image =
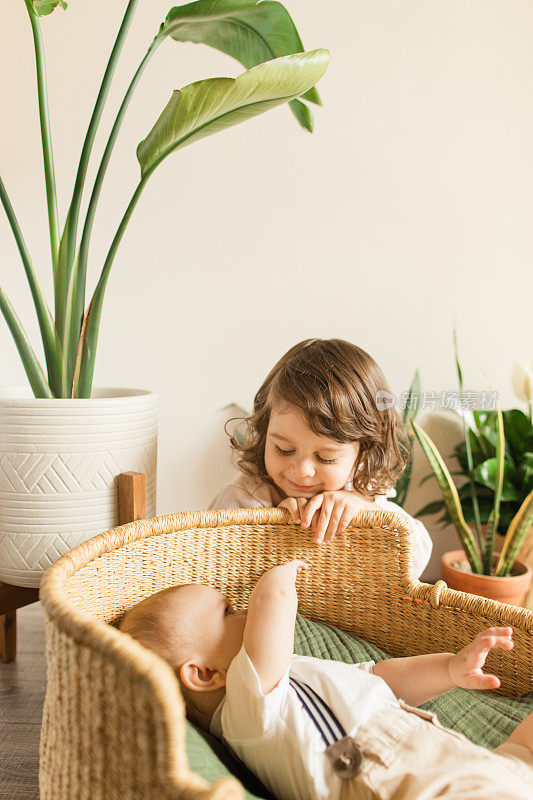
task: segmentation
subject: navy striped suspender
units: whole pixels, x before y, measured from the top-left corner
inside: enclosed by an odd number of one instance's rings
[[[326,754],[331,763],[336,774],[343,779],[351,779],[360,771],[362,763],[362,752],[352,736],[348,736],[344,728],[328,705],[309,685],[292,677],[289,677],[290,684],[296,693],[304,709],[314,724],[326,746]]]
[[[329,707],[315,691],[307,684],[290,677],[289,681],[298,696],[303,707],[315,725],[327,747],[347,735],[345,730],[337,718]]]

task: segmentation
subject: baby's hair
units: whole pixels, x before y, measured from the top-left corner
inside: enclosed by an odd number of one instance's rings
[[[145,647],[153,651],[171,665],[174,671],[186,657],[190,642],[187,620],[175,615],[174,608],[180,600],[186,586],[173,586],[151,595],[128,610],[118,625],[119,630],[128,634]]]
[[[144,599],[127,611],[118,624],[118,629],[128,635],[166,661],[172,668],[180,685],[181,692],[185,702],[188,716],[192,721],[204,728],[209,728],[202,705],[202,699],[184,685],[180,676],[180,665],[191,656],[198,641],[198,630],[189,618],[188,609],[189,592],[196,584],[182,584],[162,590]]]
[[[394,406],[380,410],[376,403],[380,392],[390,392],[385,376],[373,358],[361,348],[341,339],[308,339],[292,347],[275,365],[255,396],[253,412],[245,421],[246,427],[243,439],[240,443],[234,435],[230,437],[236,466],[244,473],[272,483],[265,467],[265,454],[266,434],[272,409],[292,406],[302,414],[307,424],[316,435],[330,438],[340,443],[359,442],[360,450],[356,461],[353,480],[354,490],[366,498],[372,498],[394,486],[405,467],[410,451],[409,441],[400,417]]]

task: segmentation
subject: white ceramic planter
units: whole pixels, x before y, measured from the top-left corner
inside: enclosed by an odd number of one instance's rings
[[[125,471],[143,472],[146,476],[146,516],[154,516],[156,512],[156,490],[158,395],[148,391],[125,389],[95,389],[91,399],[35,399],[28,388],[0,388],[0,581],[20,586],[38,587],[44,571],[64,553],[86,540],[118,524],[118,501],[116,476]]]

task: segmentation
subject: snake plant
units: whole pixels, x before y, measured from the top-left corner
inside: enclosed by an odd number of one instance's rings
[[[488,575],[505,576],[509,574],[522,544],[533,522],[533,429],[530,419],[519,409],[486,411],[470,411],[461,406],[460,410],[465,440],[454,449],[461,469],[453,473],[467,479],[458,491],[453,479],[435,445],[427,434],[412,421],[412,428],[429,462],[444,499],[426,505],[417,515],[445,510],[441,521],[454,524],[473,572]],[[504,542],[496,565],[493,569],[493,552],[496,532],[504,535]],[[464,392],[462,373],[458,357],[456,336],[454,331],[455,357],[460,393]]]
[[[315,85],[328,67],[329,53],[324,48],[305,52],[296,27],[283,4],[269,0],[200,0],[171,8],[136,69],[117,113],[90,192],[85,219],[80,219],[86,176],[93,145],[115,70],[139,0],[128,1],[101,83],[80,156],[71,200],[62,230],[59,219],[48,102],[44,50],[39,18],[67,6],[63,0],[24,0],[34,40],[40,125],[42,142],[54,291],[54,314],[50,311],[4,183],[0,180],[0,197],[20,254],[37,315],[46,362],[46,372],[40,364],[24,329],[5,291],[0,285],[0,307],[19,353],[28,379],[35,397],[90,397],[102,308],[108,277],[126,227],[149,178],[168,155],[195,142],[287,102],[298,123],[308,131],[313,129],[313,116],[307,103],[321,104]],[[93,225],[105,174],[126,110],[147,64],[162,43],[167,41],[203,43],[236,59],[247,70],[236,78],[207,78],[175,90],[153,127],[136,149],[141,174],[111,243],[91,299],[86,306],[86,279]]]

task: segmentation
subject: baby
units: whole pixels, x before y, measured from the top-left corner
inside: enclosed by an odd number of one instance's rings
[[[152,595],[128,611],[118,627],[169,662],[179,679],[190,720],[224,740],[234,752],[280,800],[347,800],[356,798],[390,800],[530,800],[533,795],[533,713],[520,723],[505,743],[492,752],[474,744],[456,732],[443,728],[434,715],[415,707],[457,686],[469,689],[494,689],[500,685],[499,678],[481,671],[491,648],[513,649],[512,628],[489,628],[456,654],[441,653],[352,665],[293,654],[295,621],[297,609],[296,577],[307,565],[297,559],[266,571],[253,589],[247,611],[236,613],[223,595],[209,586],[196,584],[176,586]]]

